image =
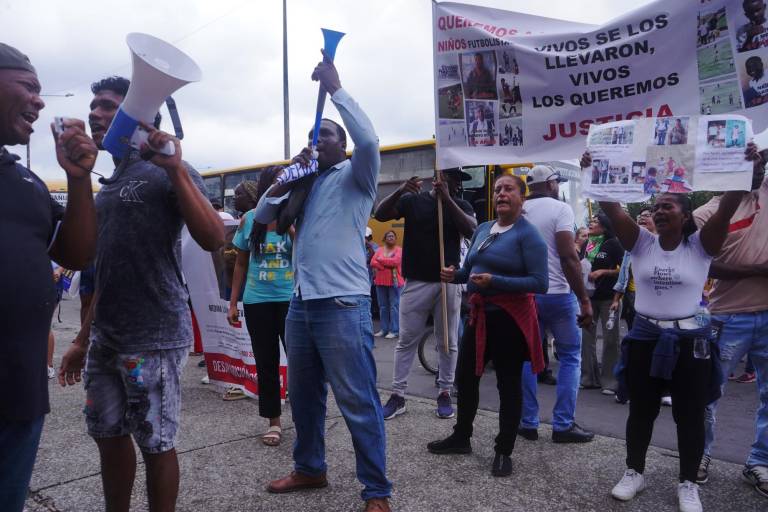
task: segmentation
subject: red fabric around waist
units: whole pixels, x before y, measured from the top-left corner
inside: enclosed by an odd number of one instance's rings
[[[475,374],[481,376],[484,369],[484,357],[486,345],[486,329],[485,304],[490,303],[502,308],[517,324],[524,336],[528,349],[533,373],[537,374],[542,371],[545,367],[535,302],[533,294],[504,294],[489,296],[484,296],[478,293],[474,293],[468,298],[471,306],[470,325],[475,326],[476,357]]]

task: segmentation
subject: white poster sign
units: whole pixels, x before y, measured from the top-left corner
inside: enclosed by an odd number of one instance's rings
[[[433,3],[433,39],[437,158],[437,167],[576,159],[583,151],[590,125],[648,117],[741,114],[752,120],[758,132],[768,127],[768,27],[763,10],[755,10],[738,0],[656,0],[600,26],[587,25],[458,3]]]
[[[746,143],[752,136],[752,124],[746,117],[735,115],[715,116],[683,116],[635,119],[591,126],[588,136],[588,146],[592,159],[591,167],[582,171],[583,195],[598,200],[629,202],[645,201],[652,195],[666,192],[687,193],[698,190],[716,191],[737,190],[750,190],[754,165],[745,159]]]

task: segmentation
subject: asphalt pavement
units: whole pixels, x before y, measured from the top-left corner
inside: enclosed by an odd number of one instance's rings
[[[543,425],[539,442],[518,441],[513,457],[513,476],[495,479],[489,473],[499,416],[493,411],[496,392],[492,374],[483,379],[481,410],[476,419],[471,456],[436,456],[425,451],[426,442],[449,435],[454,420],[440,420],[435,416],[433,378],[415,366],[410,390],[430,398],[410,397],[406,414],[386,423],[388,439],[388,474],[394,485],[392,509],[402,511],[618,511],[675,510],[678,461],[675,451],[661,448],[664,440],[655,439],[648,456],[647,489],[632,502],[622,504],[610,498],[610,490],[624,471],[624,441],[613,431],[621,431],[626,410],[599,396],[583,393],[579,405],[579,421],[601,433],[592,443],[581,445],[552,444],[550,427]],[[177,511],[362,511],[351,439],[335,404],[330,400],[326,422],[326,449],[330,485],[327,489],[272,496],[264,490],[267,481],[286,475],[292,468],[291,448],[294,436],[288,403],[284,410],[284,442],[277,448],[264,446],[259,439],[268,426],[257,414],[257,400],[224,402],[216,388],[199,383],[205,371],[196,365],[200,358],[191,357],[182,377],[183,400],[178,450],[182,477]],[[62,389],[51,381],[51,413],[47,418],[32,482],[28,511],[90,512],[104,510],[98,454],[94,443],[86,434],[82,412],[84,397],[82,387]],[[705,511],[768,511],[768,502],[740,480],[741,452],[730,458],[738,462],[714,461],[710,481],[701,491]],[[62,308],[63,323],[53,326],[57,337],[56,365],[77,331],[77,301],[65,301]],[[376,351],[381,386],[389,386],[394,341],[378,339]],[[143,466],[140,462],[134,491],[132,511],[147,511]],[[751,416],[737,424],[741,430],[733,444],[744,452],[752,435],[752,412],[742,409],[741,414]],[[545,420],[551,405],[551,388],[544,386],[541,391]],[[739,398],[751,386],[734,386],[733,401],[749,401],[749,397]],[[658,433],[669,426],[667,410],[659,421]],[[728,417],[732,411],[727,398],[722,409]],[[728,431],[725,418],[718,425]]]

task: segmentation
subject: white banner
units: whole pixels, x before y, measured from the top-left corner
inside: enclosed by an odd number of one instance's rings
[[[668,192],[687,193],[697,190],[717,191],[736,190],[750,190],[754,165],[745,159],[746,143],[752,136],[751,122],[743,116],[733,115],[715,116],[689,116],[636,119],[590,126],[588,146],[592,159],[591,167],[583,170],[582,183],[584,196],[598,200],[628,202],[640,202],[649,199],[651,195]]]
[[[438,168],[485,164],[497,164],[578,158],[584,149],[590,125],[645,117],[738,113],[752,119],[756,132],[768,127],[768,77],[764,70],[768,61],[768,29],[763,10],[743,5],[742,0],[657,0],[598,27],[482,7],[453,3],[433,3],[434,79]]]
[[[238,387],[251,397],[258,397],[257,372],[250,339],[243,314],[242,302],[237,303],[241,321],[236,327],[230,326],[226,318],[231,290],[231,281],[234,262],[234,249],[231,242],[238,225],[237,221],[224,220],[228,242],[223,249],[213,253],[205,251],[193,240],[185,227],[182,236],[182,254],[183,270],[190,294],[193,309],[199,325],[210,382],[222,385]],[[280,380],[281,398],[285,400],[287,391],[287,362],[285,354],[281,345],[280,350]]]

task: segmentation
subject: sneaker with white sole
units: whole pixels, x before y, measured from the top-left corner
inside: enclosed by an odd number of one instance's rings
[[[386,339],[393,339],[398,338],[398,335],[391,332],[389,333],[388,333],[383,337]]]
[[[622,501],[628,501],[634,498],[637,494],[645,489],[645,481],[643,475],[632,469],[627,469],[622,478],[614,487],[611,492],[612,496],[616,499]]]
[[[669,407],[673,406],[672,405],[672,400],[671,396],[662,396],[661,401],[661,405]]]
[[[699,496],[699,486],[695,483],[687,480],[678,484],[678,503],[680,512],[703,512],[703,508]]]
[[[449,391],[442,391],[438,396],[436,401],[437,403],[436,415],[442,419],[454,418],[455,414],[450,395]]]
[[[709,467],[711,463],[711,457],[705,454],[702,458],[699,466],[697,472],[696,483],[700,485],[704,484],[708,482],[709,476]]]
[[[386,333],[382,330],[380,330],[375,333],[374,332],[374,337],[383,337],[385,334]]]
[[[387,402],[384,406],[382,411],[384,419],[387,420],[391,419],[406,412],[405,398],[399,395],[393,393]]]
[[[768,498],[768,466],[754,465],[756,466],[745,466],[742,472],[742,476],[745,481],[754,486],[755,490],[764,497]]]
[[[206,375],[202,377],[201,382],[203,384],[210,384],[210,380],[208,375]]]

